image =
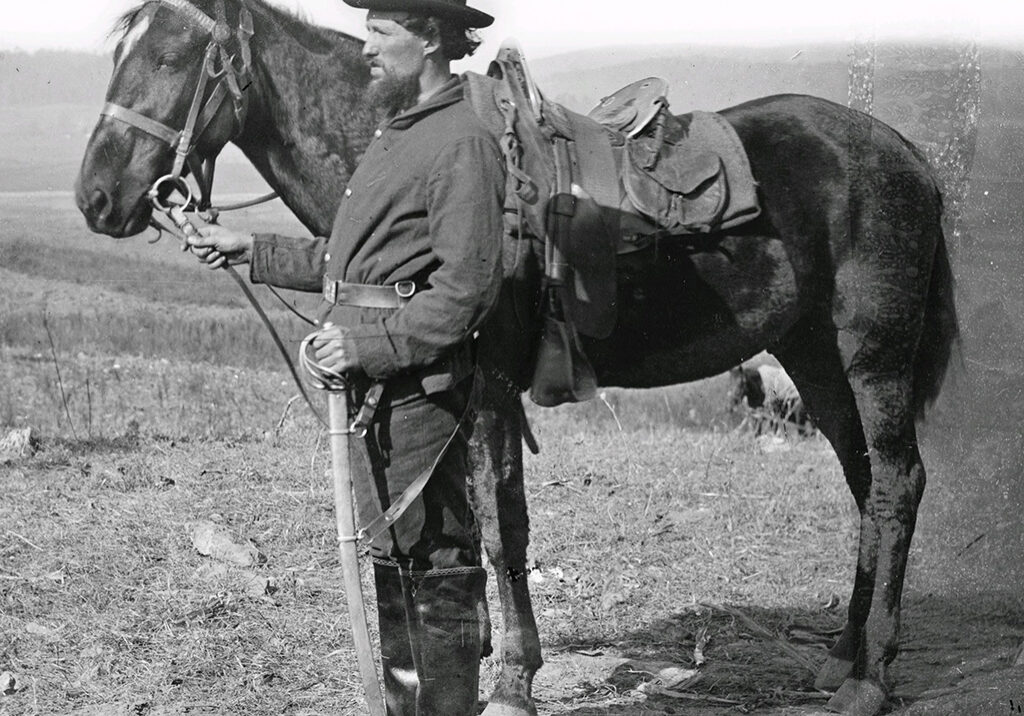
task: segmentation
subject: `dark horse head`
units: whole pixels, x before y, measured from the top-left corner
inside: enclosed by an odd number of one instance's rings
[[[171,172],[196,175],[201,191],[208,192],[201,165],[233,140],[312,232],[327,232],[337,201],[371,132],[375,120],[359,103],[369,74],[360,56],[360,41],[348,35],[311,26],[288,13],[251,0],[146,0],[123,15],[113,30],[119,37],[104,109],[88,144],[76,184],[76,200],[91,230],[118,238],[137,234],[148,226],[152,210],[147,194],[156,181]]]
[[[176,150],[187,141],[191,146],[181,148],[199,158],[215,156],[238,130],[245,118],[243,107],[234,101],[231,90],[217,88],[230,77],[238,77],[237,68],[248,51],[243,49],[244,40],[236,30],[241,22],[236,7],[229,18],[224,2],[215,10],[210,0],[198,0],[194,6],[173,0],[145,2],[122,17],[116,30],[122,33],[114,57],[114,68],[107,93],[105,111],[92,134],[76,184],[76,200],[91,229],[118,238],[135,234],[147,227],[152,210],[146,194],[156,180],[172,171]],[[194,103],[197,107],[193,125],[203,124],[191,139],[184,135]],[[206,103],[215,93],[219,96],[206,108]]]

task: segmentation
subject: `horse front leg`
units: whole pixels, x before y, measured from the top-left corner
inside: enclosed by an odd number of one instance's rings
[[[508,395],[496,390],[485,389],[484,399],[476,423],[470,451],[473,467],[471,497],[487,555],[495,573],[504,626],[498,659],[499,673],[484,716],[537,716],[531,693],[533,677],[542,664],[539,638],[528,588],[527,573],[528,520],[523,476],[521,414],[518,395]]]

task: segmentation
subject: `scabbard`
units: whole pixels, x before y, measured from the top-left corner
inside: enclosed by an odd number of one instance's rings
[[[345,592],[355,647],[366,700],[371,716],[386,716],[385,707],[377,675],[374,656],[370,642],[359,570],[349,447],[350,431],[348,420],[348,408],[347,391],[343,389],[328,391],[331,454],[337,528]]]

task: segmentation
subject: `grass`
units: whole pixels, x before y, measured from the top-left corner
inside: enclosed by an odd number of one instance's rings
[[[45,436],[41,453],[4,470],[0,522],[0,670],[12,671],[26,688],[0,701],[3,714],[239,713],[260,714],[362,714],[335,549],[328,458],[316,426],[304,419],[289,419],[280,430],[264,429],[277,411],[253,411],[230,434],[214,439],[152,435],[146,425],[135,434],[75,441]],[[818,703],[805,665],[735,615],[737,610],[780,639],[799,632],[824,633],[840,625],[853,561],[855,517],[834,458],[820,438],[781,443],[724,427],[713,431],[663,419],[655,392],[612,392],[618,423],[598,404],[529,411],[544,451],[527,459],[526,485],[532,528],[530,583],[547,665],[538,676],[536,691],[542,713],[643,713],[642,707],[668,709],[679,700],[643,691],[650,678],[628,664],[639,662],[693,667],[694,642],[702,628],[710,636],[701,680],[687,690],[697,698],[725,699],[761,713],[779,704]],[[941,649],[958,608],[969,628],[957,642],[961,670],[977,669],[993,648],[1006,651],[1019,644],[1024,606],[992,597],[951,603],[921,595],[908,600],[908,637],[915,650],[899,659],[898,683],[934,687],[937,660],[953,657]],[[241,541],[253,540],[268,558],[265,564],[247,569],[218,563],[197,553],[188,538],[193,523],[213,520]],[[811,665],[822,659],[824,639],[795,647]],[[685,414],[688,404],[679,393],[667,406]],[[685,389],[712,397],[717,389],[710,383]],[[484,693],[495,673],[492,659],[484,664]],[[500,612],[491,592],[496,635],[501,635]],[[270,579],[276,591],[252,590]]]
[[[343,609],[326,460],[315,427],[292,420],[281,432],[249,430],[230,439],[131,437],[86,441],[46,440],[41,454],[6,471],[0,517],[4,532],[0,580],[0,668],[14,672],[27,688],[0,703],[9,714],[91,713],[90,709],[189,709],[191,713],[246,714],[357,713],[358,685]],[[556,651],[580,644],[615,644],[634,653],[660,653],[673,639],[647,637],[660,620],[707,600],[819,611],[847,571],[850,517],[831,457],[815,440],[794,447],[813,468],[791,471],[792,455],[759,452],[759,443],[746,433],[692,431],[681,426],[626,421],[625,431],[599,426],[587,437],[562,429],[573,411],[564,409],[550,419],[534,418],[545,450],[528,464],[528,496],[534,508],[534,601],[546,647]],[[265,566],[248,570],[214,563],[195,552],[187,538],[191,523],[211,519],[260,546],[269,557]],[[823,535],[832,546],[791,569],[793,552],[805,553],[805,540]],[[277,590],[269,597],[248,592],[253,574],[272,578]],[[821,491],[802,487],[817,468],[825,479]],[[759,466],[756,479],[746,478],[748,458]],[[567,451],[587,458],[566,464]],[[680,653],[679,628],[671,648]],[[713,642],[708,658],[720,658]],[[713,693],[734,693],[723,685]]]
[[[93,305],[84,310],[62,310],[50,302],[41,301],[4,312],[0,317],[0,341],[4,345],[27,349],[34,355],[51,353],[44,326],[44,318],[53,333],[60,356],[135,356],[186,362],[268,369],[281,365],[281,357],[269,335],[253,311],[240,309],[195,308],[191,310],[169,311],[159,306],[135,305],[123,308]],[[291,350],[296,350],[306,331],[299,321],[280,311],[269,311],[268,315]]]
[[[41,196],[34,208],[0,195],[0,427],[33,427],[43,446],[36,456],[0,467],[0,672],[13,672],[21,686],[14,695],[0,696],[0,715],[361,714],[360,689],[344,610],[323,434],[303,407],[258,324],[223,277],[200,270],[171,243],[90,241],[65,197]],[[806,665],[821,662],[827,632],[841,624],[854,561],[856,516],[831,448],[820,438],[789,441],[755,437],[725,410],[725,378],[647,392],[610,390],[591,403],[548,410],[526,406],[543,451],[526,459],[526,489],[531,511],[530,585],[546,661],[534,689],[541,714],[611,715],[631,713],[721,713],[727,708],[768,714],[774,707],[818,703]],[[926,431],[930,479],[911,556],[905,652],[894,666],[897,693],[911,699],[936,687],[996,674],[1024,635],[1019,568],[1022,437],[1003,415],[975,444],[958,417],[976,418],[982,403],[946,406]],[[268,557],[260,567],[233,567],[199,555],[189,539],[192,524],[214,521],[240,541],[253,540]],[[709,635],[699,679],[683,698],[650,691],[657,664],[691,668],[699,635]],[[979,265],[980,287],[1007,286],[993,267]],[[282,314],[275,315],[290,342],[300,338],[305,328]],[[249,219],[286,224],[279,208]],[[484,694],[497,668],[492,658],[484,663]],[[491,589],[495,635],[501,635],[501,615]],[[794,642],[800,659],[767,633]]]
[[[637,423],[621,432],[616,426],[569,430],[544,420],[539,429],[544,450],[527,464],[532,490],[532,520],[542,520],[546,559],[537,557],[542,575],[557,565],[558,579],[542,581],[535,592],[544,609],[556,610],[562,617],[546,633],[558,641],[600,640],[602,635],[638,628],[643,602],[682,607],[713,599],[775,607],[825,605],[836,586],[830,587],[827,578],[842,584],[853,522],[850,502],[828,443],[813,439],[796,444],[796,452],[764,453],[765,441],[755,440],[748,432],[695,430],[666,423]],[[776,559],[802,551],[807,543],[815,546],[789,569],[780,569]],[[630,394],[621,397],[628,406]]]
[[[327,483],[293,466],[307,463],[312,446],[305,444],[302,459],[282,465],[280,451],[241,440],[229,447],[203,442],[147,442],[79,452],[75,446],[52,446],[36,464],[4,481],[10,501],[3,517],[9,540],[4,554],[2,625],[4,662],[28,687],[2,706],[10,713],[70,713],[90,707],[113,709],[116,703],[140,712],[159,704],[179,703],[201,713],[297,713],[293,705],[315,695],[318,704],[334,703],[353,686],[341,665],[350,654],[337,609],[342,602],[334,553]],[[211,564],[190,548],[188,524],[209,517],[262,544],[272,559],[261,573],[274,574],[276,591],[272,598],[247,594],[248,573]]]
[[[117,241],[98,238],[89,233],[68,195],[56,194],[24,198],[0,194],[0,346],[40,353],[49,352],[42,317],[49,323],[62,357],[83,354],[96,357],[131,356],[253,368],[279,368],[281,358],[237,286],[223,273],[204,270],[192,256],[181,253],[171,238],[151,246],[140,238]],[[278,304],[267,290],[259,287],[255,291],[285,340],[296,347],[307,327]],[[249,210],[229,219],[241,225],[254,221],[277,230],[301,234],[280,205]],[[285,292],[286,298],[309,316],[316,306],[316,296]]]
[[[60,359],[64,390],[57,384],[55,367],[49,354],[0,349],[0,422],[7,427],[30,426],[43,435],[54,437],[110,439],[133,433],[177,438],[192,437],[220,438],[276,430],[279,423],[312,422],[304,405],[288,403],[297,391],[288,374],[280,372],[130,357],[104,358],[84,355]]]
[[[211,273],[198,271],[196,267],[185,267],[149,260],[142,256],[112,256],[109,251],[39,244],[26,239],[15,239],[4,243],[0,256],[4,269],[31,278],[62,282],[72,286],[92,286],[146,301],[172,303],[177,306],[191,306],[247,308],[247,301],[234,285]]]

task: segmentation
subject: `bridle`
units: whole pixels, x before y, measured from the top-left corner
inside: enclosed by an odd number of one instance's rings
[[[197,231],[184,212],[203,212],[203,218],[214,224],[220,211],[243,208],[276,198],[277,192],[234,205],[215,208],[210,205],[216,155],[201,159],[196,150],[200,138],[226,102],[231,99],[235,121],[235,137],[243,130],[249,105],[247,90],[251,82],[252,60],[250,41],[254,34],[252,16],[242,1],[240,5],[239,25],[234,34],[238,39],[241,68],[235,66],[236,57],[226,47],[233,34],[227,22],[225,0],[217,0],[217,19],[212,18],[187,0],[146,0],[145,4],[155,3],[168,6],[188,18],[211,36],[204,54],[203,64],[183,130],[178,130],[129,108],[110,102],[106,103],[100,114],[136,128],[168,145],[176,153],[171,172],[155,181],[146,194],[156,210],[168,217],[183,237]],[[223,267],[237,283],[271,335],[301,393],[311,410],[322,423],[327,424],[312,403],[281,338],[247,284],[229,264]],[[200,189],[197,201],[183,175],[186,164]],[[275,296],[290,310],[308,323],[313,323],[300,314],[270,287]],[[166,196],[176,190],[185,200],[174,204]],[[152,218],[150,224],[162,234],[167,228]],[[203,102],[210,80],[217,82],[208,98]]]
[[[212,18],[187,0],[147,0],[145,4],[155,3],[168,6],[186,17],[208,33],[211,38],[205,50],[203,64],[184,127],[178,130],[126,107],[110,102],[106,103],[101,114],[134,127],[166,143],[176,153],[171,172],[155,182],[148,195],[158,210],[168,210],[160,198],[165,189],[178,189],[187,199],[185,208],[203,211],[210,208],[213,178],[216,156],[201,159],[196,151],[199,140],[226,101],[232,101],[235,123],[235,137],[243,129],[248,108],[247,90],[251,81],[252,60],[250,41],[254,34],[252,16],[243,3],[240,7],[238,28],[232,33],[227,21],[225,0],[217,0],[217,19]],[[186,164],[199,186],[199,199],[193,203],[191,192],[182,177]],[[230,54],[227,45],[233,34],[238,38],[241,68],[235,66],[236,56]],[[214,89],[203,103],[209,81],[217,82]]]

